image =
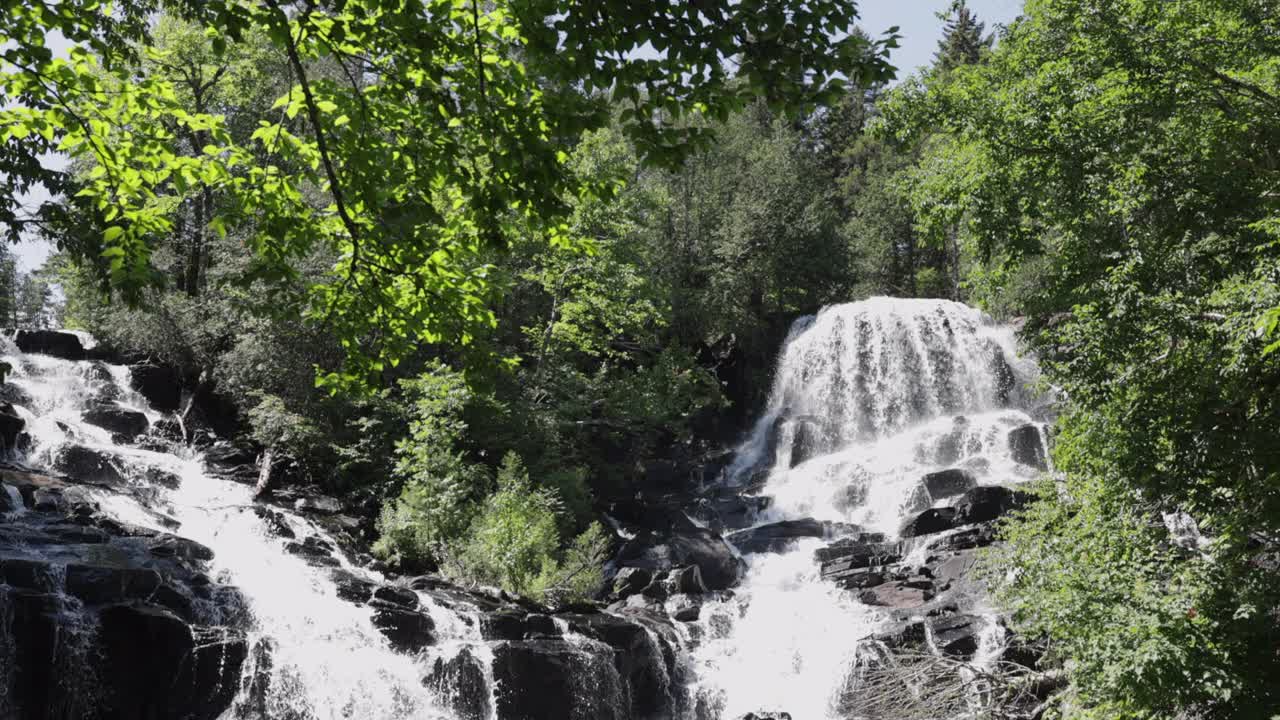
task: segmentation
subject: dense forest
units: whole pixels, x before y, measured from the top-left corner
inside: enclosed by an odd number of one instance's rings
[[[389,573],[435,572],[561,606],[598,595],[614,541],[604,513],[662,467],[716,454],[738,442],[765,405],[778,350],[793,320],[835,303],[880,296],[956,299],[1016,325],[1057,403],[1051,470],[1034,482],[1037,501],[1005,521],[983,564],[996,600],[1019,634],[1046,642],[1044,665],[1066,674],[1044,716],[1071,718],[1270,718],[1280,711],[1280,53],[1280,7],[1264,0],[1029,0],[1015,23],[991,29],[961,0],[944,13],[945,32],[929,68],[894,77],[894,31],[860,30],[852,3],[693,3],[687,13],[626,2],[159,2],[102,10],[91,0],[7,3],[0,24],[0,216],[10,240],[39,235],[58,249],[43,269],[23,277],[0,255],[0,315],[5,325],[83,329],[117,352],[174,367],[192,392],[218,398],[228,417],[185,417],[196,445],[230,433],[260,456],[259,494],[310,485],[368,512],[363,542]],[[38,183],[54,197],[32,212],[19,197]],[[65,57],[51,52],[42,38],[56,30],[73,44]],[[65,171],[41,164],[51,151],[70,157]]]

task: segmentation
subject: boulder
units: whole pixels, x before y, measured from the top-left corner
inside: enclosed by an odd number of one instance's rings
[[[972,658],[977,651],[980,643],[980,633],[986,621],[982,617],[971,615],[954,615],[940,618],[932,618],[928,621],[929,637],[934,648],[940,653],[967,660]]]
[[[969,490],[955,505],[955,524],[960,525],[993,521],[1009,512],[1025,506],[1029,500],[1029,496],[1025,493],[1000,486],[980,486]]]
[[[58,451],[53,460],[53,469],[79,482],[118,485],[124,482],[124,475],[113,456],[102,451],[78,445],[68,445]]]
[[[464,647],[450,658],[437,657],[422,682],[452,711],[457,720],[486,720],[493,716],[489,704],[489,690],[486,679],[487,671],[485,661],[477,657],[470,648]]]
[[[709,591],[702,578],[701,571],[698,566],[692,565],[670,571],[664,581],[668,595],[685,594],[702,594]]]
[[[25,421],[15,410],[12,404],[3,402],[0,406],[0,451],[11,451],[19,448],[19,437],[25,427]]]
[[[1008,437],[1009,446],[1012,459],[1019,463],[1044,471],[1048,469],[1047,464],[1047,454],[1043,444],[1039,426],[1032,424],[1025,424],[1010,431]]]
[[[736,531],[728,534],[725,538],[743,553],[781,552],[787,549],[797,540],[802,538],[823,537],[828,533],[829,524],[810,518],[803,519],[780,521]]]
[[[14,337],[14,342],[20,351],[26,353],[37,353],[55,356],[63,359],[76,361],[85,359],[87,355],[79,336],[72,333],[52,330],[18,330]]]
[[[169,366],[153,363],[142,363],[130,366],[131,386],[147,400],[154,409],[164,412],[175,412],[180,408],[182,382],[178,372]]]
[[[958,468],[953,468],[927,474],[923,477],[923,484],[933,502],[961,494],[976,486],[977,482],[973,475],[966,470]]]
[[[732,494],[698,498],[690,513],[700,522],[718,531],[747,528],[754,524],[758,515],[767,509],[772,503],[772,498],[768,496],[752,495]]]
[[[115,437],[125,441],[131,441],[139,435],[147,431],[150,422],[143,413],[125,408],[115,404],[100,404],[86,411],[82,416],[84,422],[104,429],[112,433]]]
[[[647,569],[635,567],[623,567],[615,576],[613,582],[613,596],[621,599],[639,593],[653,581],[653,573]]]
[[[792,720],[792,716],[786,712],[750,712],[736,718],[739,720]]]
[[[686,529],[665,534],[642,532],[626,542],[618,552],[617,561],[620,566],[643,568],[652,571],[665,571],[690,565],[697,565],[706,587],[711,590],[727,589],[736,583],[743,569],[743,562],[730,545],[714,531],[694,526]]]
[[[435,643],[435,623],[427,613],[411,609],[375,598],[369,603],[374,609],[372,619],[374,624],[388,640],[393,648],[403,652],[420,650]]]
[[[321,495],[309,495],[296,500],[293,508],[299,512],[315,514],[328,515],[340,513],[343,509],[341,502],[332,497]]]
[[[910,519],[903,524],[899,533],[902,537],[907,538],[936,533],[952,529],[956,524],[957,510],[953,508],[929,508]]]
[[[685,594],[676,594],[667,599],[663,608],[672,619],[682,622],[696,622],[700,617],[701,599]]]
[[[989,546],[995,541],[995,530],[991,524],[987,523],[961,529],[956,532],[933,541],[929,546],[929,550],[942,551],[960,551]]]
[[[891,582],[883,584],[864,590],[859,594],[858,599],[865,604],[897,609],[918,607],[933,599],[937,592],[928,581],[909,580]]]
[[[194,720],[215,720],[230,703],[239,687],[242,666],[247,655],[247,644],[242,634],[223,628],[199,628],[191,626],[171,612],[160,608],[138,605],[114,605],[100,612],[97,640],[102,656],[98,681],[102,684],[103,714],[108,717],[133,718],[188,718]]]
[[[815,559],[819,562],[822,579],[836,584],[847,589],[869,588],[883,584],[887,580],[884,566],[902,559],[901,548],[898,544],[858,539],[844,539],[815,552]],[[870,536],[881,540],[883,536]]]
[[[494,648],[492,668],[496,717],[526,720],[624,720],[629,717],[626,689],[613,662],[613,652],[606,648],[601,652],[591,652],[565,640],[538,640],[501,643]]]

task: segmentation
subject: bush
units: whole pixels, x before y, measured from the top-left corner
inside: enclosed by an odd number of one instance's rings
[[[446,573],[458,579],[497,586],[514,593],[540,601],[562,603],[589,597],[599,589],[603,580],[601,567],[608,549],[608,537],[599,523],[593,523],[562,552],[559,526],[564,511],[562,503],[553,490],[533,486],[522,462],[514,453],[508,453],[498,474],[498,491],[487,499],[445,564]]]
[[[397,498],[385,505],[379,520],[380,538],[374,547],[374,554],[408,569],[434,568],[447,553],[448,547],[467,531],[482,499],[492,484],[487,466],[470,461],[460,446],[468,428],[462,416],[474,396],[461,375],[440,364],[436,364],[419,378],[401,383],[413,405],[408,435],[397,444],[396,477],[403,485]]]

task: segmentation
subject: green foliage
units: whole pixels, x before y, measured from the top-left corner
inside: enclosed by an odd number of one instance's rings
[[[488,468],[468,459],[460,446],[467,429],[464,413],[474,397],[461,375],[437,363],[420,377],[403,383],[409,400],[413,403],[408,435],[397,444],[396,476],[403,484],[398,496],[385,506],[379,520],[380,539],[375,547],[376,554],[407,567],[434,566],[445,556],[447,547],[466,531],[492,481]]]
[[[912,191],[918,229],[929,234],[952,229],[971,262],[982,264],[970,282],[980,300],[1027,316],[1026,337],[1040,356],[1047,378],[1067,397],[1056,460],[1065,477],[1059,498],[1041,503],[1011,528],[1007,558],[1015,567],[1000,592],[1027,632],[1046,634],[1074,682],[1063,716],[1265,718],[1278,706],[1275,609],[1280,605],[1280,579],[1273,568],[1280,528],[1280,456],[1274,439],[1280,431],[1280,366],[1266,336],[1280,300],[1280,253],[1273,233],[1280,204],[1273,192],[1280,149],[1280,46],[1273,31],[1280,19],[1273,2],[1036,1],[984,62],[904,86],[885,107],[889,136],[907,144],[929,136]],[[1186,512],[1208,539],[1196,552],[1177,548],[1159,518]]]
[[[602,567],[607,555],[608,539],[599,523],[592,523],[562,551],[560,520],[565,508],[554,490],[533,485],[523,464],[513,452],[505,456],[497,475],[498,490],[486,499],[467,531],[451,549],[444,570],[459,579],[493,585],[536,600],[560,603],[586,599],[599,590],[603,581]]]
[[[374,383],[424,342],[471,348],[493,326],[491,268],[483,256],[530,231],[555,247],[574,244],[565,227],[568,198],[607,197],[613,189],[577,176],[566,163],[568,142],[611,121],[606,102],[620,103],[616,121],[646,159],[671,166],[711,136],[699,118],[723,119],[761,94],[779,108],[796,110],[839,93],[847,77],[869,82],[892,74],[884,58],[895,37],[875,42],[853,31],[857,9],[849,2],[777,3],[766,8],[727,2],[662,10],[632,3],[569,3],[350,0],[316,3],[294,13],[276,2],[166,2],[193,25],[164,24],[149,38],[147,22],[157,7],[145,2],[116,15],[94,2],[22,3],[4,13],[0,31],[10,69],[0,75],[0,95],[22,101],[0,110],[0,139],[17,141],[3,203],[7,217],[17,219],[14,193],[39,180],[71,200],[42,212],[95,232],[83,255],[102,257],[110,284],[136,302],[161,277],[152,263],[157,241],[180,232],[188,216],[200,241],[185,260],[184,287],[199,288],[202,243],[240,230],[255,256],[251,276],[275,282],[296,279],[298,260],[322,250],[335,257],[330,276],[305,290],[307,314],[337,334],[349,362],[320,376],[329,385]],[[201,103],[202,76],[212,82],[261,37],[293,76],[269,112],[259,113],[249,136],[222,108]],[[65,151],[87,170],[72,178],[39,169],[38,152]],[[73,43],[67,58],[53,58],[42,39],[56,29]],[[150,46],[166,38],[199,51],[194,57]],[[191,71],[182,79],[147,67]],[[652,46],[658,59],[636,51]],[[183,91],[194,75],[196,93]]]

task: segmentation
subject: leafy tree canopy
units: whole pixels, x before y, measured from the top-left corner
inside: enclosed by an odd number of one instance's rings
[[[247,279],[291,280],[298,257],[328,247],[337,257],[330,280],[309,286],[304,302],[308,316],[337,332],[350,362],[328,382],[365,382],[424,342],[471,347],[495,321],[487,303],[492,284],[487,250],[505,247],[517,232],[536,232],[554,247],[578,246],[565,221],[571,198],[613,195],[619,179],[580,179],[569,165],[567,151],[583,132],[617,121],[647,161],[671,166],[708,139],[704,118],[722,119],[757,95],[787,110],[834,98],[848,80],[869,84],[892,74],[886,60],[894,35],[875,42],[854,31],[856,7],[847,1],[665,3],[442,0],[330,0],[312,3],[242,0],[108,4],[95,0],[7,1],[0,19],[3,71],[0,75],[0,167],[6,178],[0,208],[14,236],[29,224],[54,223],[60,210],[49,206],[34,218],[21,217],[15,196],[37,182],[75,199],[73,205],[92,218],[95,236],[78,251],[102,262],[110,286],[132,300],[160,280],[149,261],[157,240],[173,232],[175,208],[211,190],[224,200],[205,224],[219,236],[240,227],[256,258]],[[292,85],[246,139],[234,132],[217,107],[195,109],[171,74],[137,72],[143,63],[164,64],[164,51],[151,47],[149,19],[159,9],[173,10],[204,28],[212,48],[210,63],[263,34],[291,73]],[[60,173],[40,167],[39,154],[60,151],[76,159],[79,171]],[[67,58],[55,57],[43,39],[56,30],[73,43]]]

